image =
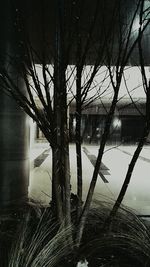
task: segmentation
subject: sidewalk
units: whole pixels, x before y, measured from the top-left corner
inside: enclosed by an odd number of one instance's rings
[[[103,157],[103,165],[101,166],[94,194],[94,199],[106,201],[104,200],[110,199],[115,200],[122,186],[131,157],[135,149],[135,147],[124,146],[119,148],[111,149],[107,147]],[[29,196],[35,200],[47,205],[49,203],[51,195],[51,150],[48,151],[49,147],[48,144],[38,144],[33,149],[31,158],[32,166],[30,174]],[[123,203],[124,204],[134,209],[139,213],[143,215],[150,215],[150,196],[149,192],[150,188],[150,179],[149,175],[150,171],[150,166],[149,162],[150,158],[149,151],[149,147],[146,147],[143,151],[140,158],[137,163],[134,171],[132,177],[129,187],[125,196]],[[82,149],[83,169],[83,199],[85,199],[88,191],[94,168],[94,164],[97,154],[98,150],[98,146],[93,146],[83,145]],[[71,177],[72,191],[76,194],[76,162],[75,145],[71,144],[70,147],[70,159]],[[38,167],[38,164],[34,166],[33,162],[40,154],[42,159],[43,160],[39,160],[40,165]]]

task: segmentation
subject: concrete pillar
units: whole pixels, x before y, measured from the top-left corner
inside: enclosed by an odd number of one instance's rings
[[[2,87],[0,90],[0,208],[2,208],[14,204],[20,204],[25,201],[26,201],[28,193],[29,164],[28,165],[29,145],[29,120],[24,112],[19,108],[14,100],[2,92]],[[20,53],[20,49],[17,40],[17,34],[15,30],[15,12],[18,12],[17,7],[15,8],[13,1],[6,0],[1,2],[0,17],[0,34],[1,38],[0,45],[0,64],[7,66],[8,71],[12,78],[15,82],[19,83],[19,86],[24,93],[25,87],[24,82],[19,76],[17,71],[13,62],[10,58],[16,57],[21,59]]]

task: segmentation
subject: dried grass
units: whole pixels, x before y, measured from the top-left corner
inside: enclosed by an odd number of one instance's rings
[[[65,267],[69,266],[71,267],[75,266],[80,259],[85,258],[89,261],[89,267],[122,267],[126,266],[131,267],[146,267],[150,266],[150,230],[148,225],[135,214],[135,212],[123,206],[119,210],[109,231],[104,231],[103,226],[106,219],[113,205],[110,201],[99,202],[95,201],[89,213],[85,228],[81,246],[78,251],[74,251],[74,256],[71,247],[74,248],[74,244],[68,242],[70,234],[72,230],[71,226],[67,229],[56,224],[54,219],[49,212],[45,211],[41,214],[37,211],[39,219],[38,218],[38,223],[35,222],[31,211],[26,214],[24,222],[20,225],[20,229],[16,239],[16,241],[12,248],[9,259],[8,267]],[[66,261],[71,259],[70,264]]]

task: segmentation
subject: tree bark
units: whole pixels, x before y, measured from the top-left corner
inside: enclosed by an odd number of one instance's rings
[[[58,177],[57,182],[59,181],[60,186],[62,203],[63,215],[65,220],[65,224],[68,225],[71,223],[70,200],[70,180],[69,157],[69,139],[68,135],[67,116],[67,94],[66,83],[65,70],[66,72],[65,65],[65,59],[64,36],[64,23],[63,19],[64,5],[64,1],[56,0],[56,25],[55,46],[55,50],[54,73],[54,110],[55,126],[54,133],[56,137],[57,155],[56,162],[57,160],[57,171]],[[55,179],[55,177],[52,178]]]
[[[103,155],[105,146],[108,138],[109,133],[112,120],[115,110],[118,98],[119,86],[117,87],[115,91],[111,107],[108,116],[107,114],[107,118],[103,135],[102,134],[102,138],[99,150],[97,160],[95,166],[93,175],[89,189],[87,197],[80,220],[78,226],[78,230],[76,238],[76,243],[78,247],[80,244],[87,216],[91,203],[94,191],[96,184],[97,179]]]
[[[60,224],[63,222],[63,209],[62,205],[61,190],[60,182],[59,177],[59,166],[58,149],[56,148],[52,148],[52,207],[54,211],[55,213],[56,211],[56,216]]]
[[[77,196],[78,200],[77,207],[77,220],[78,220],[81,214],[82,208],[82,167],[81,142],[81,70],[80,70],[77,65],[77,73],[76,90],[76,128],[76,149],[77,167]]]
[[[139,157],[140,153],[141,152],[145,142],[148,136],[150,129],[150,125],[147,127],[145,126],[144,132],[140,140],[136,149],[129,165],[127,173],[123,184],[117,199],[111,211],[109,216],[106,220],[104,226],[105,229],[108,229],[110,226],[123,200],[129,185],[132,175],[135,165]]]

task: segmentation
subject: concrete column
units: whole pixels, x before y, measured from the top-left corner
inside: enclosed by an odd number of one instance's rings
[[[2,87],[0,90],[0,208],[2,208],[14,204],[20,204],[25,201],[26,201],[28,193],[29,163],[28,165],[29,145],[29,120],[26,115],[17,105],[15,101],[4,93],[3,94]],[[14,7],[14,2],[12,1],[6,0],[1,2],[0,17],[0,34],[1,38],[0,45],[0,63],[6,66],[13,80],[18,83],[21,90],[25,93],[25,87],[24,82],[19,76],[12,59],[18,57],[21,61],[20,50],[17,39],[17,34],[15,30],[15,12],[18,12],[17,7]]]

